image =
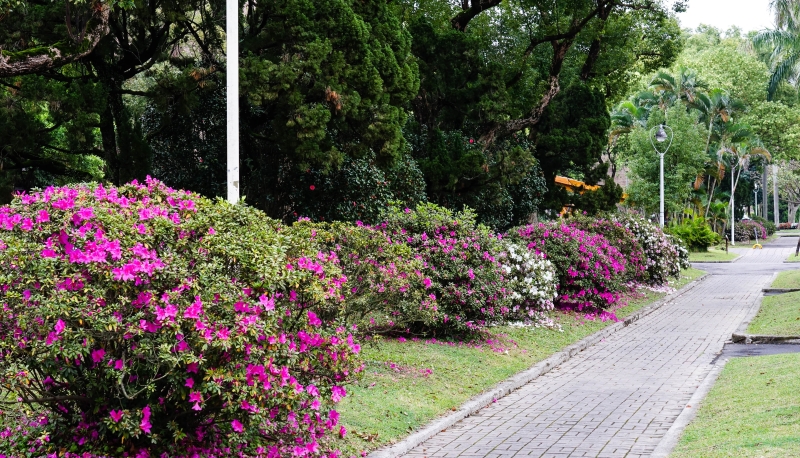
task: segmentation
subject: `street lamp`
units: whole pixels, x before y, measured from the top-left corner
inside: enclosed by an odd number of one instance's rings
[[[755,216],[758,216],[758,204],[757,195],[760,188],[760,184],[758,181],[754,181],[754,210]]]
[[[673,138],[673,132],[671,128],[663,124],[653,127],[650,131],[650,138],[651,144],[660,157],[660,207],[659,218],[660,226],[663,228],[665,224],[664,183],[664,156],[671,145]],[[668,139],[669,141],[661,151],[656,144],[662,146]],[[656,142],[652,142],[654,138]]]

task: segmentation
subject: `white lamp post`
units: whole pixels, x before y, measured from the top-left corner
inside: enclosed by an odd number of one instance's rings
[[[758,181],[754,181],[754,215],[758,217],[758,204],[757,195],[760,187],[760,183]]]
[[[226,76],[227,86],[226,90],[227,138],[227,201],[234,204],[238,202],[240,194],[239,187],[239,97],[238,36],[238,23],[239,9],[238,0],[226,0]]]
[[[660,204],[659,219],[660,225],[663,229],[665,223],[664,182],[664,156],[671,145],[673,138],[673,130],[668,126],[662,124],[654,127],[650,130],[650,141],[655,151],[659,154],[660,160]],[[653,137],[658,144],[663,146],[664,142],[669,140],[662,152],[653,141]],[[665,132],[666,128],[669,132]]]

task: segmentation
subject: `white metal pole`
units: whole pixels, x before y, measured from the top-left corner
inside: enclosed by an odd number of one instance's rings
[[[240,194],[239,185],[239,100],[238,23],[239,9],[238,0],[226,0],[226,54],[227,58],[226,69],[227,90],[226,95],[227,121],[227,201],[234,204],[239,201]]]
[[[663,228],[665,225],[665,214],[664,182],[664,154],[659,154],[660,158],[660,211],[659,216],[660,226]]]
[[[777,227],[780,224],[779,206],[778,185],[777,180],[778,166],[773,163],[773,197],[774,223]]]
[[[735,168],[734,166],[731,171],[731,192],[730,209],[731,213],[730,220],[730,225],[731,245],[735,245],[734,227],[735,215],[734,189],[734,184]]]

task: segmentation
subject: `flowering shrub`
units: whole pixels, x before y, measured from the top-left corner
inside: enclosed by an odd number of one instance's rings
[[[756,215],[752,215],[751,217],[753,221],[760,223],[764,228],[768,237],[774,234],[778,228],[775,223],[764,218]],[[787,229],[792,228],[790,223]],[[782,225],[785,223],[779,223]]]
[[[511,312],[511,302],[504,284],[503,272],[496,256],[504,250],[500,240],[486,227],[475,223],[475,214],[469,210],[456,213],[433,204],[426,203],[417,206],[415,210],[391,207],[386,215],[385,221],[375,227],[385,232],[387,236],[403,240],[416,251],[423,263],[424,286],[430,298],[437,301],[435,321],[426,324],[426,328],[453,331],[463,331],[474,330],[491,322],[500,322],[506,319]]]
[[[755,235],[758,234],[759,241],[763,241],[768,236],[766,228],[759,222],[752,220],[741,220],[734,225],[734,229],[735,241],[742,242],[747,242],[751,240],[755,240]]]
[[[313,223],[307,219],[296,222],[289,230],[295,236],[314,243],[318,251],[335,253],[337,262],[348,282],[342,291],[346,301],[342,303],[331,303],[332,310],[316,310],[321,318],[349,325],[356,324],[360,330],[372,333],[406,329],[434,323],[439,317],[436,299],[429,296],[425,286],[431,281],[422,275],[423,263],[402,237],[387,236],[382,229],[344,223]]]
[[[668,283],[669,277],[679,277],[681,270],[690,267],[688,252],[679,240],[664,233],[660,227],[635,214],[619,214],[614,218],[629,229],[636,237],[645,254],[647,261],[648,282],[652,285],[664,285]]]
[[[52,188],[15,198],[11,205],[0,208],[0,283],[3,303],[0,313],[0,397],[27,407],[0,412],[0,450],[15,457],[70,453],[139,456],[318,456],[325,452],[325,434],[339,429],[337,412],[330,407],[345,395],[344,385],[360,368],[359,347],[343,328],[331,328],[312,311],[341,303],[343,278],[334,253],[313,251],[311,242],[285,235],[278,224],[252,208],[211,201],[148,179],[146,186],[135,183],[116,189],[99,185]]]
[[[506,254],[500,258],[507,282],[506,286],[514,305],[512,311],[523,318],[541,318],[536,314],[553,309],[553,301],[557,294],[556,272],[553,265],[543,254],[530,251],[525,247],[509,242],[506,246]]]
[[[582,309],[586,307],[605,309],[612,307],[619,300],[624,289],[626,264],[625,256],[601,235],[584,231],[574,226],[557,222],[524,226],[512,231],[511,236],[513,240],[525,243],[528,249],[536,253],[543,253],[555,266],[559,282],[556,304],[562,307]]]
[[[566,222],[582,230],[601,235],[624,256],[626,263],[624,276],[626,281],[640,283],[647,281],[647,261],[642,247],[633,232],[618,221],[605,218],[592,218],[580,215],[574,215]]]

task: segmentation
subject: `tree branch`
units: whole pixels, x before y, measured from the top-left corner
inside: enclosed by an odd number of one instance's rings
[[[100,41],[109,31],[108,21],[110,8],[100,3],[91,20],[87,22],[85,38],[74,52],[70,52],[66,49],[59,49],[59,43],[49,47],[40,54],[27,56],[16,59],[12,56],[6,56],[0,53],[0,78],[37,73],[56,68],[74,62],[91,54]]]
[[[475,17],[485,10],[498,6],[503,0],[471,0],[471,5],[451,19],[451,23],[453,28],[462,32],[464,32],[469,22]],[[466,5],[466,0],[461,4],[463,9]]]

